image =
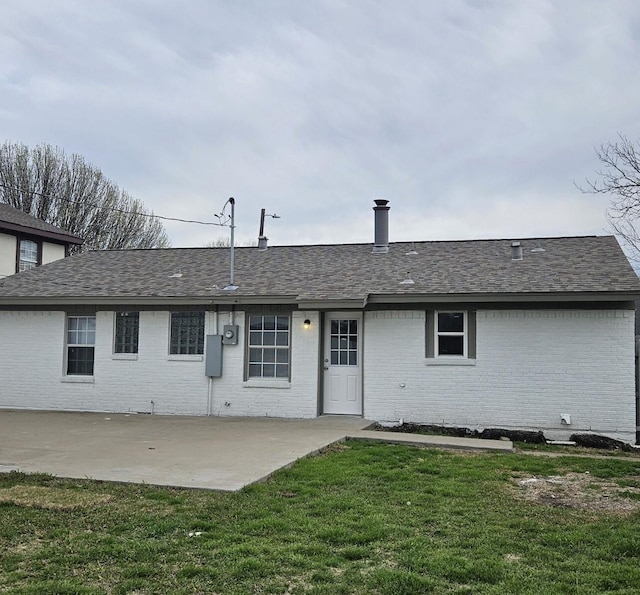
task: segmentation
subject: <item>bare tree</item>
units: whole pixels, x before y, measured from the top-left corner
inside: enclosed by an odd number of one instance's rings
[[[146,210],[142,202],[133,198],[78,154],[67,155],[62,149],[44,144],[31,149],[23,144],[5,142],[0,148],[0,201],[66,230],[85,239],[85,244],[80,249],[157,248],[170,246],[170,242],[161,222],[152,217],[153,213]]]
[[[586,180],[586,187],[579,187],[583,192],[611,195],[611,201],[607,213],[608,220],[613,232],[620,237],[629,250],[629,256],[636,264],[640,264],[640,149],[637,144],[629,140],[626,136],[619,134],[619,140],[614,143],[609,142],[596,149],[596,154],[604,168],[596,173],[600,178],[596,181]]]

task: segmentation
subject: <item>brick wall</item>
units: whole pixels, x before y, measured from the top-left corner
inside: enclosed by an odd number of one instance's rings
[[[425,356],[425,319],[423,312],[394,311],[365,313],[364,414],[368,419],[409,421],[480,429],[490,427],[544,430],[548,438],[567,438],[573,432],[591,431],[631,441],[635,439],[634,354],[634,312],[625,310],[525,311],[487,311],[477,312],[477,358],[473,365],[428,365]],[[561,425],[560,416],[565,413],[571,414],[571,426]]]
[[[481,429],[488,427],[540,429],[550,438],[567,438],[572,432],[591,431],[633,442],[635,438],[634,364],[634,311],[621,310],[530,311],[488,310],[477,312],[477,358],[472,365],[428,365],[425,356],[425,316],[423,311],[382,311],[365,313],[363,362],[364,368],[363,396],[365,417],[374,420],[403,420]],[[113,355],[113,312],[98,312],[94,378],[64,377],[64,341],[65,315],[61,312],[0,312],[0,407],[175,414],[239,416],[316,417],[318,406],[320,324],[318,312],[293,312],[291,324],[291,381],[244,380],[245,334],[245,313],[234,312],[234,322],[240,326],[240,344],[223,346],[223,377],[210,379],[205,376],[202,356],[168,356],[169,311],[140,312],[139,354],[135,357]],[[229,320],[229,313],[206,314],[206,334],[217,334]],[[571,414],[571,426],[561,425],[560,414]],[[302,327],[306,317],[312,322],[309,330]]]
[[[3,339],[0,349],[0,407],[19,408],[155,413],[160,414],[220,415],[300,417],[315,417],[317,413],[317,385],[318,365],[317,354],[319,317],[315,312],[295,312],[292,317],[291,334],[292,381],[244,381],[244,312],[235,312],[235,321],[240,327],[239,345],[224,345],[223,377],[209,380],[204,374],[204,356],[168,356],[169,330],[169,311],[144,311],[140,314],[139,352],[136,356],[113,354],[113,311],[97,312],[94,377],[64,377],[65,337],[65,315],[61,312],[0,312],[0,335]],[[216,314],[208,313],[205,334],[216,333]],[[229,321],[228,312],[218,315],[219,331]],[[310,329],[303,329],[303,322],[307,317],[313,321]]]

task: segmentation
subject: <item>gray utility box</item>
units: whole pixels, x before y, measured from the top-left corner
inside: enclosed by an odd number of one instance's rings
[[[239,329],[238,325],[224,325],[223,330],[223,344],[228,345],[238,345],[238,339]]]
[[[211,377],[222,377],[222,335],[206,335],[205,356],[205,375]]]

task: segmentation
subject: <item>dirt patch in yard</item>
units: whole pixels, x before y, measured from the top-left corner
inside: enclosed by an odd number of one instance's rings
[[[514,479],[518,494],[521,498],[541,504],[557,507],[578,509],[599,513],[626,515],[634,513],[640,510],[640,477],[627,478],[619,483],[609,480],[594,477],[586,471],[585,473],[569,473],[565,475],[540,477],[536,476],[521,476]]]

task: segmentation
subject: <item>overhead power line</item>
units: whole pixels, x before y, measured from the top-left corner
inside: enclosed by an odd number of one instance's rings
[[[152,213],[148,213],[132,211],[120,208],[89,203],[85,201],[76,201],[33,190],[27,191],[31,194],[71,204],[82,204],[93,208],[107,210],[118,213],[135,215],[143,217],[152,218],[169,221],[174,221],[184,223],[223,227],[228,225],[226,223],[218,222],[208,222],[197,220],[193,220],[157,215]],[[20,188],[0,183],[0,188],[22,192],[26,191]]]

